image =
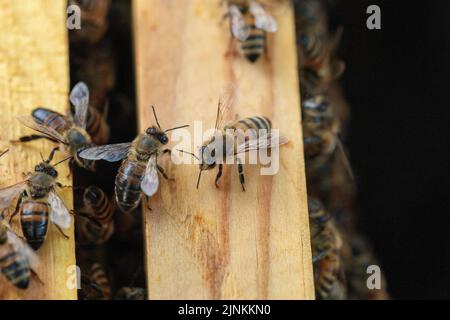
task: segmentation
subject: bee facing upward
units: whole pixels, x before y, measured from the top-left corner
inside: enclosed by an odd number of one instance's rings
[[[115,181],[115,194],[116,202],[120,210],[125,213],[129,212],[138,207],[143,191],[148,198],[155,194],[159,186],[158,171],[164,178],[169,179],[165,173],[164,169],[158,165],[157,160],[161,154],[170,153],[170,149],[162,149],[168,144],[169,140],[167,132],[178,129],[188,127],[187,125],[173,128],[163,131],[160,126],[153,107],[152,107],[157,126],[153,126],[149,128],[143,133],[137,136],[133,142],[129,143],[114,144],[90,148],[83,151],[79,154],[82,158],[90,160],[105,160],[111,162],[123,160]]]
[[[69,159],[61,161],[54,165],[50,165],[57,148],[52,150],[48,160],[36,165],[34,173],[30,174],[29,178],[12,186],[0,190],[0,210],[4,210],[10,207],[14,199],[19,197],[16,206],[15,210],[10,217],[10,221],[20,212],[20,220],[23,233],[29,245],[36,250],[40,248],[46,238],[48,226],[48,219],[50,214],[50,219],[62,234],[67,238],[61,229],[66,229],[70,227],[71,220],[69,211],[55,192],[56,187],[62,188],[63,186],[56,181],[58,175],[55,166]]]
[[[73,160],[79,166],[93,171],[95,163],[91,161],[87,161],[78,157],[78,152],[88,147],[92,146],[92,142],[90,134],[86,131],[87,121],[89,114],[89,91],[87,87],[84,83],[80,82],[73,89],[70,95],[70,100],[75,107],[75,111],[73,117],[66,117],[56,112],[43,108],[38,108],[33,111],[31,116],[18,117],[19,121],[26,126],[40,133],[39,134],[27,136],[19,138],[19,142],[27,142],[39,139],[46,139],[60,143],[61,149],[66,151],[73,156]],[[96,126],[92,126],[97,130]]]
[[[218,166],[218,172],[215,180],[215,184],[218,189],[218,182],[222,175],[223,168],[223,164],[233,160],[237,161],[239,177],[243,191],[245,191],[245,179],[243,171],[243,165],[239,156],[251,151],[274,148],[284,144],[288,143],[288,139],[275,133],[271,132],[272,126],[271,122],[267,117],[259,116],[250,117],[223,125],[227,114],[235,103],[236,97],[235,86],[230,84],[220,98],[218,104],[215,128],[215,133],[210,139],[206,140],[200,148],[198,157],[194,154],[180,150],[180,152],[189,154],[199,160],[199,173],[197,183],[198,190],[202,171],[211,170]],[[233,143],[237,140],[238,143]],[[250,132],[248,136],[245,135]]]
[[[313,256],[315,285],[317,296],[322,299],[326,300],[330,299],[335,300],[341,300],[346,298],[347,294],[345,284],[344,268],[341,253],[343,243],[339,233],[333,221],[329,215],[325,210],[321,202],[309,197],[308,202],[309,215]]]
[[[251,62],[256,62],[263,53],[267,53],[267,45],[266,32],[275,32],[277,29],[277,24],[274,18],[268,14],[260,3],[254,0],[227,0],[228,10],[226,16],[230,18],[230,27],[232,36],[230,39],[230,52],[232,51],[231,48],[234,44],[234,39],[237,39],[240,43],[241,50],[246,58]]]
[[[11,284],[20,289],[27,289],[29,284],[32,270],[37,268],[38,264],[38,259],[34,251],[13,232],[9,228],[5,223],[1,217],[0,219],[0,268],[1,272]]]
[[[115,207],[103,190],[95,186],[90,186],[84,190],[82,199],[83,201],[81,208],[77,210],[77,214],[82,218],[76,219],[77,241],[83,244],[92,244],[99,245],[105,243],[112,235],[114,231],[114,220],[113,222]],[[93,219],[87,219],[84,217],[90,217]]]

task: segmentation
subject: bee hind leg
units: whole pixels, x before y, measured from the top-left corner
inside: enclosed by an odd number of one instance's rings
[[[219,188],[219,186],[218,182],[222,175],[223,169],[223,164],[219,164],[218,167],[218,172],[215,180],[215,184],[216,188]]]
[[[58,225],[54,224],[57,229],[61,234],[64,238],[69,239],[70,239],[70,237],[64,233],[62,229]]]
[[[32,275],[38,280],[38,283],[39,281],[41,285],[45,285],[44,281],[40,278],[38,274],[35,270],[32,269],[30,270]]]
[[[29,135],[27,136],[23,136],[21,137],[17,140],[12,140],[9,142],[14,143],[24,143],[42,139],[46,139],[56,143],[58,143],[59,142],[55,140],[50,138],[50,137],[43,135]]]
[[[21,193],[17,202],[16,207],[14,211],[10,217],[9,218],[9,222],[7,223],[11,224],[12,219],[19,213],[22,201],[22,199],[24,195],[25,194]]]
[[[242,188],[244,192],[246,191],[245,186],[245,178],[243,170],[243,165],[240,159],[239,158],[237,159],[238,163],[238,170],[239,178]]]
[[[176,179],[168,177],[167,174],[166,174],[164,169],[159,165],[157,165],[157,168],[158,170],[161,174],[166,180],[174,181]]]

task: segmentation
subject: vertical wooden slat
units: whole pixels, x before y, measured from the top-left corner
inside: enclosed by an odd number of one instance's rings
[[[32,109],[38,106],[46,106],[62,113],[66,112],[67,107],[69,82],[68,69],[68,47],[66,23],[66,0],[23,0],[19,1],[0,1],[0,84],[0,108],[1,112],[0,149],[10,147],[11,152],[0,160],[0,187],[6,187],[24,179],[22,173],[33,171],[35,165],[40,161],[40,151],[46,158],[53,145],[48,142],[36,142],[19,145],[10,145],[8,141],[32,132],[23,127],[15,118],[20,115],[29,115]],[[48,237],[38,253],[40,260],[40,269],[36,270],[44,284],[40,284],[34,277],[28,290],[19,292],[0,275],[0,299],[76,299],[77,291],[69,289],[66,284],[69,279],[67,269],[75,264],[75,254],[73,229],[65,231],[71,238],[67,240],[61,236],[54,226],[49,226]],[[63,185],[70,185],[67,164],[58,166],[59,180]],[[68,207],[72,209],[72,190],[66,189],[60,195]],[[18,217],[13,224],[14,229],[20,230]]]
[[[280,172],[274,176],[259,176],[259,166],[245,165],[247,193],[241,191],[235,166],[226,167],[219,191],[214,186],[215,171],[203,173],[200,191],[195,189],[198,165],[175,165],[163,160],[171,176],[177,178],[175,182],[162,181],[160,191],[151,201],[152,211],[144,211],[149,299],[314,299],[301,129],[293,12],[287,2],[274,7],[273,12],[279,23],[279,30],[270,40],[269,60],[262,59],[253,65],[241,57],[225,58],[229,34],[228,21],[220,22],[224,12],[218,1],[190,0],[134,0],[134,30],[140,131],[154,123],[150,105],[155,104],[161,124],[167,128],[175,125],[192,124],[194,120],[203,121],[203,130],[213,128],[219,94],[230,81],[237,84],[239,95],[236,111],[239,116],[265,115],[271,118],[275,128],[279,128],[292,142],[280,149]],[[196,148],[200,141],[192,142]]]

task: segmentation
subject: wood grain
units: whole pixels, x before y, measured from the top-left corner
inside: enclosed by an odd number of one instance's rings
[[[287,3],[276,5],[272,10],[279,23],[279,31],[269,39],[269,59],[262,58],[253,65],[241,57],[225,57],[229,36],[228,20],[220,24],[224,9],[218,5],[219,1],[187,0],[134,0],[134,26],[140,131],[155,123],[149,106],[156,105],[160,122],[164,128],[203,121],[203,130],[214,127],[218,96],[229,82],[237,83],[238,90],[238,103],[235,111],[239,116],[266,115],[290,140],[290,144],[280,149],[280,170],[276,176],[260,176],[258,165],[245,165],[247,192],[241,192],[236,166],[227,166],[218,191],[214,186],[216,171],[203,173],[200,191],[195,189],[198,165],[175,165],[166,160],[162,162],[176,182],[162,181],[160,191],[151,201],[152,211],[144,210],[149,299],[313,299],[314,295],[301,130],[293,12]],[[201,144],[202,136],[192,143],[192,150]]]
[[[24,179],[21,173],[33,171],[34,167],[40,160],[40,151],[46,158],[53,145],[48,142],[35,142],[27,144],[9,144],[10,140],[32,132],[18,123],[16,116],[29,115],[32,109],[38,106],[46,106],[63,113],[67,108],[69,80],[68,71],[68,56],[66,18],[66,0],[22,0],[20,1],[0,1],[0,30],[2,30],[0,38],[0,107],[2,112],[0,138],[0,150],[10,147],[10,153],[0,160],[0,187],[6,187]],[[0,276],[0,299],[77,299],[77,290],[69,290],[66,285],[68,278],[67,268],[75,264],[75,254],[73,228],[65,231],[70,237],[70,241],[63,238],[54,226],[49,226],[48,236],[44,244],[38,252],[40,267],[37,272],[44,284],[40,284],[34,277],[28,290],[19,292]],[[67,165],[58,166],[59,180],[63,185],[69,185]],[[68,208],[72,208],[72,191],[67,189],[60,194]],[[14,230],[20,230],[19,221],[16,217],[13,224]],[[60,160],[64,155],[57,155]]]

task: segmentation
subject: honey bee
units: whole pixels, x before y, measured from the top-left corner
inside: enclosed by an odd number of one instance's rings
[[[92,145],[91,136],[87,133],[86,128],[89,105],[89,91],[87,87],[84,83],[80,82],[73,89],[70,95],[70,100],[75,107],[75,111],[74,116],[69,118],[50,110],[42,108],[38,108],[33,111],[31,116],[26,116],[18,117],[18,119],[23,125],[40,133],[19,138],[18,142],[27,142],[42,139],[47,139],[54,142],[60,143],[61,149],[68,152],[72,156],[71,163],[74,161],[77,165],[91,171],[95,171],[95,162],[83,159],[78,156],[78,152]]]
[[[76,219],[77,242],[82,244],[101,245],[110,239],[114,231],[114,225],[113,216],[115,209],[113,204],[103,190],[95,186],[90,186],[84,190],[83,197],[83,204],[81,208],[77,210],[77,214],[84,218]],[[91,217],[93,219],[86,219],[87,216]]]
[[[343,243],[340,234],[333,221],[320,202],[313,198],[309,197],[308,202],[310,225],[311,231],[312,249],[314,268],[314,277],[317,296],[321,299],[328,300],[339,300],[346,299],[347,294],[346,290],[345,281],[344,268],[341,255],[341,250]]]
[[[61,229],[68,229],[71,223],[71,219],[69,211],[55,191],[56,187],[63,188],[63,186],[57,181],[58,173],[55,168],[59,164],[69,159],[69,157],[53,165],[50,164],[58,148],[54,148],[50,154],[49,158],[36,166],[33,173],[30,174],[28,179],[6,188],[0,189],[0,210],[4,210],[10,207],[14,199],[19,196],[15,210],[10,217],[10,222],[19,212],[22,231],[28,243],[34,250],[38,250],[41,246],[46,238],[48,226],[48,216],[63,236],[68,238]]]
[[[340,153],[341,158],[350,177],[353,179],[353,173],[344,148],[339,136],[340,130],[340,121],[333,113],[333,109],[328,100],[322,95],[318,95],[302,101],[302,117],[304,138],[304,147],[307,175],[312,176],[327,162],[334,153],[337,148]]]
[[[234,39],[237,39],[240,43],[240,47],[245,57],[251,62],[256,62],[263,53],[267,53],[267,44],[266,33],[269,32],[274,33],[277,29],[277,22],[271,15],[267,13],[261,4],[255,0],[228,0],[228,11],[226,16],[230,18],[230,30],[231,28],[230,49],[234,43]]]
[[[81,10],[81,20],[82,26],[80,30],[72,30],[70,33],[70,37],[71,43],[80,44],[85,42],[92,44],[98,42],[105,34],[109,27],[108,18],[108,14],[111,1],[109,0],[69,0],[69,5],[77,5]]]
[[[144,288],[134,287],[121,287],[116,294],[116,300],[146,300],[147,298],[147,294],[145,289]]]
[[[90,160],[103,160],[111,162],[115,162],[123,160],[115,181],[115,197],[117,205],[122,212],[127,213],[136,208],[140,202],[143,191],[148,198],[155,194],[159,186],[158,172],[166,179],[170,180],[161,166],[157,163],[158,157],[162,154],[172,153],[170,149],[162,149],[170,142],[166,132],[187,127],[189,125],[180,126],[163,131],[158,121],[156,114],[155,109],[152,107],[157,126],[151,126],[143,133],[137,136],[133,142],[108,145],[90,148],[85,150],[80,153],[80,157]]]
[[[333,82],[341,76],[345,70],[345,64],[342,60],[338,59],[333,55],[339,43],[342,36],[342,28],[339,28],[332,38],[328,34],[322,35],[304,32],[300,34],[299,40],[300,54],[300,74],[303,91],[305,96],[309,96],[319,94],[325,92]]]
[[[11,230],[1,218],[0,223],[0,268],[1,272],[10,283],[20,289],[27,289],[29,285],[32,273],[39,265],[38,259],[34,251]]]
[[[223,164],[230,160],[234,163],[233,159],[237,161],[239,178],[243,191],[245,191],[245,179],[243,171],[243,165],[239,156],[247,152],[273,148],[288,143],[288,139],[276,133],[271,133],[272,126],[271,122],[267,117],[259,116],[250,117],[224,125],[224,119],[232,107],[235,101],[235,86],[229,86],[221,96],[218,103],[217,114],[215,128],[215,133],[211,138],[204,142],[200,149],[199,156],[182,150],[177,151],[189,154],[194,157],[200,162],[199,169],[200,169],[197,182],[197,190],[199,186],[202,172],[208,170],[213,170],[218,164],[218,172],[215,180],[215,184],[218,189],[218,182],[222,175],[223,168]],[[242,132],[251,132],[250,136],[243,136]],[[238,144],[233,143],[237,137]],[[219,146],[224,148],[218,151]],[[243,142],[239,144],[239,139]]]
[[[106,271],[102,265],[98,263],[94,263],[91,267],[89,273],[89,278],[92,283],[96,284],[101,291],[103,300],[109,300],[111,297],[111,289],[108,275]]]

